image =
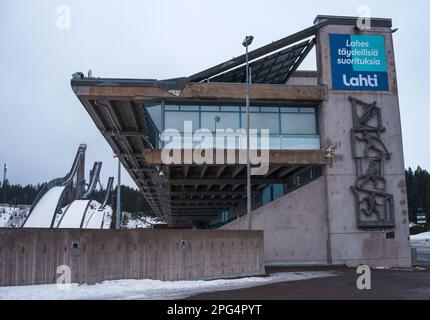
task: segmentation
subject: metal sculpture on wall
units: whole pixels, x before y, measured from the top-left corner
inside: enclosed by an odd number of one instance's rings
[[[376,102],[369,104],[355,98],[349,97],[352,106],[353,122],[353,127],[351,131],[352,149],[352,154],[356,163],[357,180],[355,185],[352,189],[356,198],[356,211],[358,227],[362,229],[383,229],[395,227],[394,218],[394,204],[393,195],[386,193],[386,180],[384,177],[384,164],[390,160],[390,154],[382,140],[382,134],[386,131],[382,124],[381,109],[377,106]]]

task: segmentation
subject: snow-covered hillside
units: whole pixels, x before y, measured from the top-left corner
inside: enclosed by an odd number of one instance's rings
[[[20,227],[25,220],[30,210],[30,206],[10,206],[6,204],[2,204],[0,207],[0,228]]]
[[[127,223],[124,227],[127,229],[146,228],[152,228],[153,225],[161,224],[165,224],[165,222],[158,218],[150,216],[144,216],[144,215],[138,218],[133,217],[133,215],[129,213],[123,213],[126,218]]]

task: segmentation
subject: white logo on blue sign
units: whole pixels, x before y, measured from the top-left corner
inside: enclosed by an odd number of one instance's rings
[[[330,34],[330,43],[332,74],[332,81],[333,89],[338,90],[374,90],[389,91],[387,68],[385,45],[385,36],[359,35]]]

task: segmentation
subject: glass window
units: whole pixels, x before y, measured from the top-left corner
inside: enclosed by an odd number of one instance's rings
[[[219,106],[201,106],[201,110],[204,111],[219,111]]]
[[[221,111],[224,112],[238,112],[240,111],[240,107],[238,106],[221,106]]]
[[[165,110],[168,111],[177,111],[179,110],[179,106],[177,105],[165,105]]]
[[[273,200],[275,200],[284,196],[284,185],[282,184],[275,184],[277,185],[273,185]]]
[[[199,127],[199,113],[197,112],[166,112],[165,115],[165,129],[176,129],[183,133],[184,129],[184,122],[187,121],[192,121],[193,125],[192,130],[194,131],[198,129]]]
[[[145,108],[149,115],[150,115],[151,119],[157,127],[158,131],[161,131],[162,125],[161,105],[156,105],[154,106],[146,106]]]
[[[315,108],[313,107],[302,107],[304,108],[300,108],[300,112],[303,113],[315,113]]]
[[[316,119],[315,114],[282,114],[281,117],[282,134],[294,134],[301,135],[299,134],[308,135],[317,135],[316,124]]]
[[[208,129],[213,132],[215,131],[215,122],[217,129],[231,129],[236,130],[240,127],[239,120],[239,113],[231,113],[209,112],[201,112],[201,128]],[[215,121],[217,118],[218,122]]]
[[[279,108],[275,107],[261,107],[261,112],[279,113],[277,112],[279,112]]]
[[[251,201],[252,205],[258,205],[260,200],[258,194],[253,194],[251,198]]]
[[[260,107],[251,107],[249,108],[250,112],[260,112]],[[246,107],[242,107],[242,112],[245,112],[246,114]]]
[[[199,106],[181,106],[181,111],[194,111],[198,112],[199,110]]]
[[[265,205],[271,202],[272,200],[272,190],[271,186],[269,186],[263,189],[263,205]]]
[[[281,148],[279,149],[286,150],[318,150],[321,148],[320,144],[320,140],[318,136],[317,135],[313,136],[304,136],[291,135],[287,136],[283,136],[281,140]]]
[[[268,129],[270,130],[270,134],[277,134],[280,132],[279,127],[279,118],[277,113],[251,113],[250,116],[250,128],[253,129],[257,129],[259,130],[264,129]],[[246,113],[242,113],[242,127],[246,129]]]
[[[282,107],[280,108],[281,112],[288,113],[297,113],[299,112],[299,108],[291,107]]]

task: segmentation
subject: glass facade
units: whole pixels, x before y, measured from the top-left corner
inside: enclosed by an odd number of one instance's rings
[[[145,109],[149,115],[154,125],[155,125],[159,132],[163,131],[162,130],[163,125],[162,114],[162,108],[161,104],[156,104],[158,105],[146,106]]]
[[[166,111],[165,114],[165,122],[164,127],[167,129],[176,129],[180,131],[180,132],[184,132],[184,122],[187,121],[191,121],[192,123],[192,130],[194,131],[198,129],[200,129],[199,118],[199,112],[187,111]]]
[[[287,192],[291,192],[312,181],[322,176],[323,172],[322,171],[322,167],[313,167],[306,169],[299,172],[287,178],[286,189]]]
[[[262,205],[266,205],[280,198],[286,194],[291,192],[309,183],[322,176],[322,167],[309,167],[289,176],[286,181],[286,184],[279,184],[266,186],[263,190],[261,195],[262,199]]]
[[[257,137],[258,144],[251,144],[251,148],[257,147],[261,149],[261,130],[269,130],[270,137],[268,147],[275,150],[290,149],[315,150],[320,148],[320,143],[317,108],[308,106],[290,106],[262,105],[250,107],[250,128],[258,130]],[[205,129],[213,133],[220,129],[230,129],[235,131],[246,128],[246,110],[245,106],[223,105],[194,105],[158,104],[159,105],[144,106],[160,133],[167,129],[176,129],[182,137],[184,130],[184,122],[189,120],[192,124],[192,130]],[[240,142],[244,137],[236,133],[235,148],[244,148],[246,144]],[[218,147],[227,147],[225,138],[223,145]],[[192,147],[198,147],[200,143],[196,142]]]
[[[264,188],[262,194],[262,199],[263,203],[261,204],[265,205],[278,199],[283,196],[284,196],[285,192],[285,189],[283,184],[278,184],[274,185],[270,185]]]

